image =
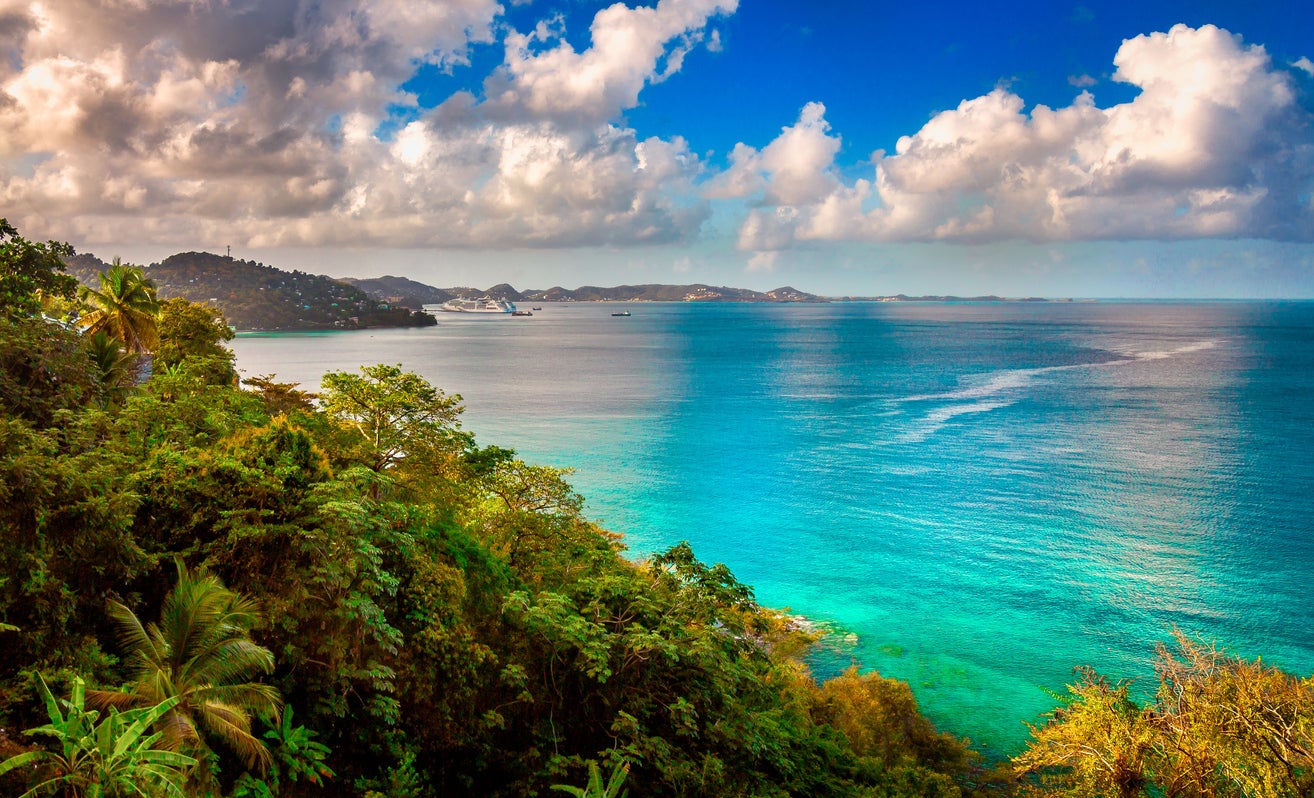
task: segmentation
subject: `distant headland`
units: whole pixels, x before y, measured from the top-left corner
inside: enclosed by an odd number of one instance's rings
[[[597,302],[601,301],[702,302],[829,302],[830,298],[815,295],[787,286],[764,292],[728,287],[716,287],[703,284],[674,285],[660,284],[625,285],[611,287],[583,286],[572,290],[558,286],[543,290],[518,290],[506,282],[483,289],[471,287],[436,288],[404,277],[385,276],[377,278],[361,279],[347,278],[342,281],[359,288],[373,297],[411,307],[442,303],[454,298],[485,296],[517,302]]]
[[[194,302],[207,303],[219,309],[231,325],[242,331],[285,331],[427,326],[437,323],[432,316],[418,309],[381,300],[343,281],[295,270],[287,271],[261,263],[201,252],[186,252],[173,255],[143,268],[145,275],[155,282],[160,300],[179,296]],[[69,272],[86,285],[95,285],[96,275],[110,266],[92,254],[79,254],[65,260]]]
[[[838,302],[1031,302],[1068,301],[1033,298],[1012,299],[993,295],[964,297],[946,295],[910,296],[906,295],[829,297],[809,293],[787,286],[764,292],[726,286],[650,284],[607,287],[589,286],[520,291],[505,282],[488,288],[460,287],[439,288],[404,277],[350,278],[337,279],[204,252],[181,252],[144,268],[145,274],[155,282],[162,300],[176,296],[217,306],[236,329],[253,331],[353,329],[433,325],[435,317],[423,311],[424,306],[444,303],[454,298],[487,296],[517,302],[654,302],[815,303]],[[93,285],[97,274],[110,266],[92,254],[80,254],[68,259],[68,271],[85,284]]]

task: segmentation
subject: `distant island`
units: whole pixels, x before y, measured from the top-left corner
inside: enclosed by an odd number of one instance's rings
[[[162,300],[176,296],[216,306],[238,331],[277,331],[355,329],[435,325],[436,319],[423,308],[458,298],[489,297],[523,303],[548,302],[634,302],[775,303],[878,302],[1030,302],[1069,301],[1034,298],[1011,299],[993,295],[965,297],[946,295],[910,296],[906,295],[826,297],[786,286],[763,292],[727,286],[647,284],[608,287],[582,286],[573,290],[560,287],[520,291],[505,282],[483,289],[472,287],[435,287],[405,277],[349,278],[337,279],[204,252],[184,252],[144,267],[145,274],[155,282]],[[110,266],[93,254],[79,254],[67,259],[68,271],[85,284],[95,286],[97,274]]]
[[[854,296],[832,297],[812,294],[787,286],[764,292],[738,288],[700,284],[675,285],[663,284],[626,285],[611,287],[584,286],[571,290],[559,286],[544,290],[520,291],[505,283],[482,289],[470,287],[437,288],[403,277],[386,276],[366,279],[346,278],[342,280],[359,288],[374,298],[413,308],[443,303],[458,297],[471,298],[483,296],[515,302],[597,302],[601,301],[809,303],[850,302],[1033,302],[1072,301],[1030,297],[1010,298],[992,295],[962,297],[950,295],[911,296],[903,294],[879,296]]]
[[[505,283],[482,289],[471,287],[436,288],[402,277],[386,276],[381,278],[358,279],[348,278],[343,281],[363,290],[372,297],[414,308],[429,304],[440,304],[454,298],[487,296],[517,302],[585,302],[608,301],[697,302],[829,302],[829,298],[808,293],[786,286],[765,292],[729,287],[716,287],[703,284],[677,285],[656,284],[626,285],[611,287],[583,286],[572,290],[558,286],[544,290],[520,291]]]
[[[1071,298],[1056,298],[1030,297],[1012,298],[995,295],[965,296],[943,295],[931,295],[911,296],[903,294],[886,296],[862,297],[834,297],[830,301],[869,302],[1072,302]]]

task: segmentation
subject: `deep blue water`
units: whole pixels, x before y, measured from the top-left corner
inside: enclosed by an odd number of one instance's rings
[[[527,319],[442,315],[437,329],[238,337],[238,367],[316,386],[322,372],[376,362],[400,363],[467,401],[464,423],[484,443],[511,446],[532,462],[573,467],[592,516],[625,535],[636,557],[687,539],[704,560],[726,562],[763,602],[835,625],[838,631],[812,664],[823,677],[853,662],[909,681],[930,717],[995,754],[1016,752],[1034,722],[1079,664],[1150,683],[1154,648],[1174,626],[1303,674],[1314,671],[1314,304],[1310,303],[1098,303],[744,305],[632,304],[630,318],[611,318],[612,304],[551,304]]]

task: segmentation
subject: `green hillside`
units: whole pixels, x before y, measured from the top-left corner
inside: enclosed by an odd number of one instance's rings
[[[289,330],[350,329],[380,327],[425,326],[435,323],[433,317],[372,298],[359,288],[325,276],[296,271],[289,272],[260,263],[201,252],[187,252],[174,255],[144,268],[145,274],[156,282],[160,298],[182,297],[191,301],[208,303],[219,309],[236,329],[270,331]],[[93,255],[83,254],[68,259],[68,270],[85,284],[94,284],[96,274],[110,265]]]
[[[422,309],[426,304],[440,304],[449,300],[455,296],[451,291],[437,288],[404,277],[390,276],[375,278],[343,278],[342,282],[355,286],[373,298],[416,310]]]

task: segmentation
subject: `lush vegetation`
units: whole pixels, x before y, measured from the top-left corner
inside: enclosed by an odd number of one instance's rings
[[[242,330],[297,330],[421,326],[435,324],[433,317],[371,298],[357,287],[324,276],[295,271],[288,272],[265,264],[206,253],[189,252],[176,254],[141,270],[156,288],[160,299],[179,298],[196,303],[205,303],[219,311],[227,321]],[[70,252],[60,253],[68,263],[69,272],[92,290],[102,290],[101,275],[111,275],[114,267],[88,254],[74,255]]]
[[[90,319],[42,248],[22,242],[28,278],[6,284],[0,324],[0,794],[283,796],[525,796],[561,793],[596,796],[952,796],[1017,788],[1063,795],[1300,795],[1311,788],[1310,683],[1182,641],[1183,656],[1163,655],[1164,692],[1153,707],[1136,707],[1125,691],[1093,676],[1081,683],[1019,760],[988,779],[964,742],[939,732],[919,713],[907,684],[855,671],[818,685],[798,658],[816,639],[791,619],[761,606],[725,566],[701,563],[686,544],[636,563],[616,537],[588,521],[564,471],[524,463],[509,449],[480,445],[460,426],[461,400],[392,365],[326,375],[318,398],[266,375],[237,385],[224,322],[212,309],[174,298],[138,326],[132,340],[155,342],[149,378],[121,323],[94,334],[37,315],[55,304]],[[151,292],[141,271],[125,267],[120,293]]]
[[[1069,687],[1069,696],[1042,727],[1034,728],[1031,745],[1012,765],[1030,794],[1122,798],[1161,796],[1189,798],[1241,796],[1293,798],[1314,795],[1314,678],[1301,679],[1255,661],[1235,657],[1177,633],[1174,647],[1160,646],[1156,668],[1159,689],[1145,706],[1133,700],[1131,682],[1114,683],[1089,669],[1080,669],[1081,681]]]

